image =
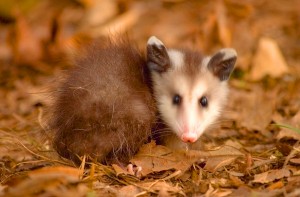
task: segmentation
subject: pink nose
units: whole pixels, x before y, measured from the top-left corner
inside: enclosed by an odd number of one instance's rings
[[[195,132],[186,132],[182,134],[181,138],[183,142],[189,143],[193,143],[197,140],[197,136]]]

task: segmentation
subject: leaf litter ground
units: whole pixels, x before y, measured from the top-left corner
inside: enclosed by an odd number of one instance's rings
[[[282,0],[270,3],[269,1],[238,1],[234,0],[218,1],[154,1],[150,3],[146,1],[84,1],[23,1],[16,7],[11,1],[5,0],[0,5],[0,38],[2,42],[0,49],[1,88],[0,93],[0,186],[0,195],[7,196],[179,196],[299,196],[300,170],[300,135],[299,131],[300,125],[300,72],[299,56],[300,19],[299,1],[286,2]],[[64,70],[71,66],[63,60],[79,48],[78,39],[83,43],[96,37],[115,32],[121,33],[126,32],[142,47],[149,36],[156,35],[170,46],[185,45],[201,48],[208,53],[222,47],[235,47],[239,54],[237,66],[230,82],[231,91],[227,107],[216,129],[208,132],[201,138],[204,149],[173,151],[152,141],[144,145],[130,162],[142,167],[141,177],[134,177],[118,165],[107,166],[97,163],[86,162],[84,157],[80,167],[74,166],[70,161],[60,158],[53,150],[47,137],[47,109],[51,102],[49,88]]]

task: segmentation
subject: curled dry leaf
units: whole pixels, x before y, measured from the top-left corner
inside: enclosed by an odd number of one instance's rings
[[[63,166],[56,166],[52,167],[47,167],[32,171],[28,173],[29,178],[21,182],[14,187],[9,189],[6,194],[6,196],[34,196],[38,195],[53,196],[83,196],[87,193],[88,189],[85,185],[79,183],[79,176],[82,175],[82,171],[76,168],[69,167]]]
[[[33,178],[46,176],[49,177],[60,177],[62,176],[67,178],[68,180],[73,181],[79,181],[79,178],[83,175],[83,171],[77,168],[62,166],[53,166],[51,167],[45,167],[37,170],[31,171],[32,172],[28,173],[29,177]]]
[[[285,177],[289,177],[291,174],[289,170],[287,169],[280,169],[276,170],[272,170],[259,174],[255,174],[253,182],[256,183],[269,183],[275,180],[277,180]]]
[[[94,37],[96,37],[106,35],[116,34],[125,32],[129,30],[139,19],[145,10],[141,7],[137,5],[138,6],[134,7],[123,14],[119,16],[110,22],[104,25],[105,26],[100,26],[93,29],[88,32],[86,32]]]
[[[255,81],[260,80],[264,77],[268,75],[275,78],[280,77],[284,74],[286,74],[289,70],[286,62],[282,54],[276,41],[270,38],[266,38],[264,37],[259,40],[258,48],[257,49],[252,65],[252,69],[250,75],[250,79]]]
[[[218,34],[220,40],[225,47],[229,47],[231,44],[231,32],[227,25],[227,20],[226,9],[224,5],[224,1],[218,1],[216,8],[217,22],[218,32],[219,36]]]

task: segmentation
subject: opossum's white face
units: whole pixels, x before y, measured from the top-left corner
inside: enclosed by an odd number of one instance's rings
[[[152,74],[153,87],[159,111],[162,119],[171,130],[184,142],[195,142],[208,127],[215,123],[225,103],[228,92],[227,81],[233,69],[236,59],[236,52],[232,49],[223,49],[211,57],[202,57],[199,53],[192,51],[182,51],[171,49],[167,50],[161,41],[155,37],[151,37],[148,41],[147,49],[148,65]]]

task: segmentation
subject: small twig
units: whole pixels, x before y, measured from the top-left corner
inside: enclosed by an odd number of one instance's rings
[[[290,153],[286,158],[283,166],[285,168],[287,165],[290,159],[294,157],[296,153],[297,154],[299,152],[300,152],[299,148],[298,150],[299,142],[298,140],[295,145],[294,144],[293,149]]]
[[[181,174],[183,172],[181,170],[177,170],[177,171],[166,177],[161,180],[168,180]]]

